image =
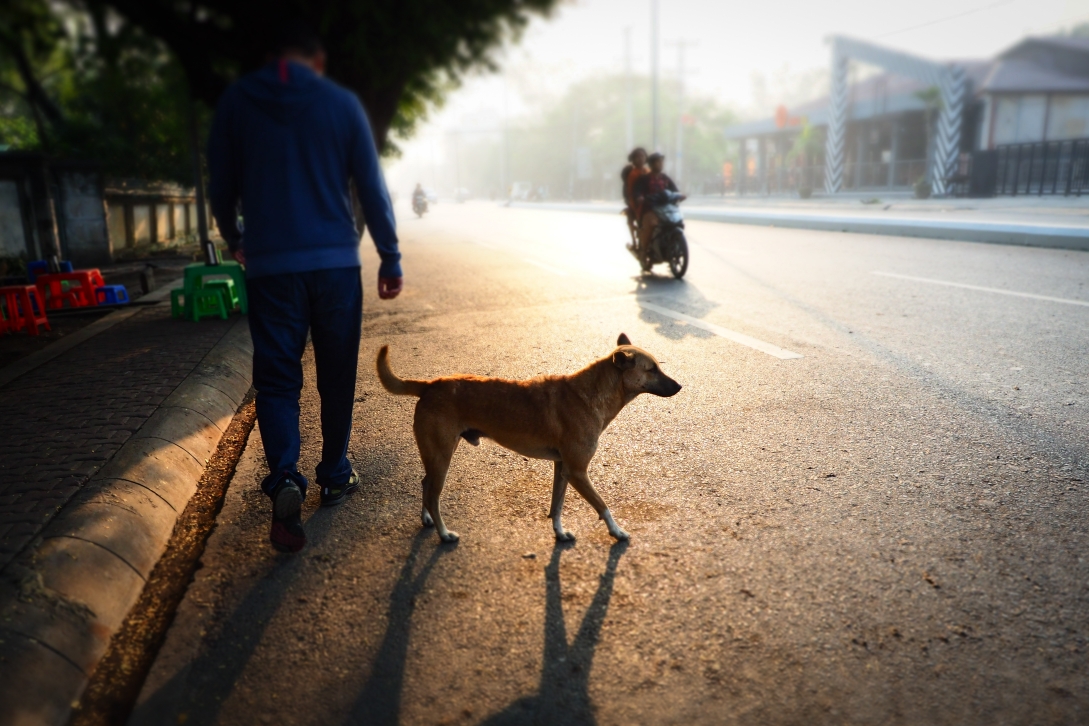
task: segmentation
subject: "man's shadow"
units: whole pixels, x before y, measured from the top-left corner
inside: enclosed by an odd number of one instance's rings
[[[489,726],[503,726],[519,724],[556,724],[561,725],[596,724],[588,689],[592,663],[611,598],[618,562],[628,546],[628,542],[617,542],[610,549],[605,571],[600,575],[598,588],[572,641],[568,642],[562,603],[560,576],[560,556],[571,545],[557,544],[545,569],[546,583],[546,600],[543,661],[538,694],[519,699],[483,722]]]
[[[454,549],[448,545],[441,545],[433,549],[425,563],[417,571],[417,563],[423,543],[434,536],[432,529],[422,529],[414,538],[411,549],[390,595],[385,634],[373,660],[372,670],[344,723],[349,724],[399,724],[406,661],[410,637],[411,622],[417,598],[433,568],[442,555]]]

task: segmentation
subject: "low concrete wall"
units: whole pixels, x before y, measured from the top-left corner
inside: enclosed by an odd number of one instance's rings
[[[729,209],[693,206],[683,208],[684,217],[688,220],[815,230],[1005,244],[1011,244],[1081,250],[1089,250],[1089,225],[1048,221],[1017,223],[980,220],[948,220],[892,215],[879,217],[854,214],[818,213],[752,209]],[[516,203],[510,205],[517,208],[585,212],[620,215],[621,204],[567,203]]]

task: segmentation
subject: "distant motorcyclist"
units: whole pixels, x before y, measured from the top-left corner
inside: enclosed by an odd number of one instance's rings
[[[420,182],[416,186],[412,196],[412,203],[414,212],[419,216],[422,216],[427,210],[427,196]]]
[[[630,163],[623,168],[620,175],[623,184],[622,191],[626,207],[624,211],[627,218],[630,232],[634,243],[637,238],[638,220],[636,213],[636,205],[633,194],[633,189],[637,181],[650,172],[647,163],[647,153],[644,147],[637,147],[629,154],[628,159]]]
[[[655,228],[659,221],[654,209],[654,196],[665,190],[680,192],[671,178],[663,172],[665,155],[655,152],[648,157],[650,172],[640,176],[633,186],[632,194],[636,207],[636,217],[639,221],[638,226],[639,251],[641,255],[646,253]],[[683,201],[686,197],[682,196],[676,201]]]

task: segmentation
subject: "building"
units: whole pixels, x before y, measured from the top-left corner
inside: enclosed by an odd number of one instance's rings
[[[197,237],[197,208],[194,190],[171,184],[147,184],[104,180],[97,163],[52,159],[38,152],[0,152],[0,258],[47,259],[54,254],[81,267],[92,267],[109,263],[119,256],[195,241]]]
[[[1026,39],[992,60],[936,62],[839,36],[833,39],[832,93],[791,110],[780,108],[774,117],[726,128],[726,136],[738,142],[738,163],[730,185],[735,193],[780,193],[811,190],[833,193],[844,191],[909,190],[922,179],[938,194],[1089,193],[1089,38],[1051,37]],[[882,68],[883,72],[852,82],[849,77],[852,59]]]

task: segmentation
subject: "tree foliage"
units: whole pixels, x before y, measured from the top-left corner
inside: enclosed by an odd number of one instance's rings
[[[124,19],[99,8],[84,11],[75,6],[48,4],[43,0],[15,0],[0,11],[0,110],[0,144],[18,149],[41,150],[54,154],[101,161],[109,176],[193,183],[187,131],[189,100],[184,71],[164,46]]]
[[[289,18],[308,23],[322,35],[328,57],[327,74],[358,94],[368,111],[379,145],[385,148],[390,130],[402,136],[410,134],[429,107],[440,103],[445,93],[473,69],[496,67],[492,53],[502,42],[516,39],[534,14],[547,14],[558,0],[359,0],[269,0],[257,4],[249,0],[212,0],[207,2],[159,0],[86,0],[88,7],[111,7],[149,34],[163,41],[179,60],[195,96],[212,107],[232,79],[265,63],[269,39]]]
[[[540,98],[528,115],[510,122],[507,134],[507,182],[530,182],[534,188],[545,187],[552,198],[619,198],[621,186],[619,174],[629,152],[625,131],[627,124],[627,80],[622,74],[593,77],[573,85],[558,98]],[[723,163],[732,158],[723,130],[737,119],[732,111],[705,97],[688,94],[680,108],[677,82],[661,83],[659,150],[666,154],[666,173],[677,174],[677,126],[683,114],[686,122],[683,135],[684,171],[678,180],[687,191],[716,191],[721,182]],[[447,138],[447,156],[457,154],[461,185],[480,195],[506,193],[499,188],[502,136],[496,132],[482,139],[478,133],[455,140],[456,133]],[[639,77],[632,80],[633,144],[651,148],[651,90],[649,78]],[[443,184],[453,184],[453,179],[444,179]]]
[[[389,133],[407,138],[427,112],[471,70],[495,68],[494,49],[517,38],[533,14],[547,14],[558,0],[457,0],[439,3],[428,0],[272,0],[262,3],[239,0],[3,0],[0,4],[0,145],[101,160],[109,175],[192,183],[188,128],[191,99],[198,100],[198,112],[205,121],[223,89],[239,75],[264,63],[271,38],[287,18],[297,18],[318,30],[326,46],[328,75],[359,94],[369,112],[379,145],[387,152],[394,150]]]

